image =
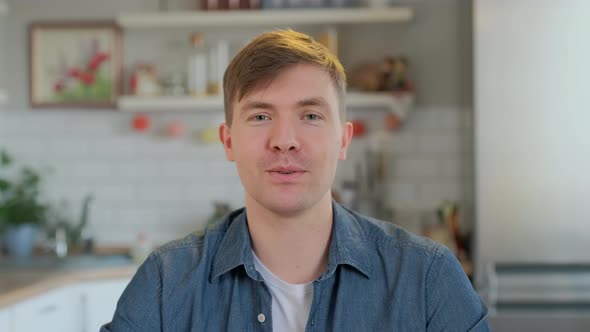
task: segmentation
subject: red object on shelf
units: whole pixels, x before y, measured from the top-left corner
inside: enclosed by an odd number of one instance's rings
[[[132,122],[132,126],[136,131],[141,132],[145,131],[150,128],[151,123],[150,118],[146,115],[142,114],[138,114],[133,118]]]
[[[388,113],[385,117],[385,123],[386,129],[394,131],[400,128],[402,122],[400,118],[397,114],[393,113]]]
[[[366,131],[366,126],[364,121],[360,120],[354,120],[353,122],[352,120],[353,128],[353,136],[356,137],[363,137]]]
[[[130,85],[129,90],[130,90],[132,94],[136,94],[137,88],[137,81],[138,81],[136,73],[133,73],[130,80]]]
[[[180,122],[175,121],[168,124],[166,131],[167,136],[172,137],[176,137],[181,136],[184,134],[185,130],[184,125]]]

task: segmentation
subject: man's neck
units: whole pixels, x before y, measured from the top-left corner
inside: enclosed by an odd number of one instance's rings
[[[278,215],[266,209],[252,199],[246,199],[248,225],[254,251],[261,261],[271,272],[284,281],[294,284],[310,283],[322,274],[327,264],[329,247],[332,229],[333,217],[331,196],[329,192],[316,205],[296,216],[286,217]]]

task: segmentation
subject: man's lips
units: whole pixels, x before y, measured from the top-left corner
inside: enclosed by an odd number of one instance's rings
[[[268,172],[274,172],[283,174],[287,174],[299,172],[305,172],[305,170],[299,167],[290,166],[287,166],[283,167],[274,167],[268,170]]]
[[[303,169],[298,167],[288,166],[286,167],[274,167],[268,170],[267,171],[273,181],[284,183],[293,182],[297,180],[307,172]]]

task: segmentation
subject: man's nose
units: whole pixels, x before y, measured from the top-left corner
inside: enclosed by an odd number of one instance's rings
[[[273,127],[271,131],[270,144],[271,149],[281,152],[294,151],[298,151],[300,148],[300,144],[297,131],[297,124],[291,119],[274,119]]]

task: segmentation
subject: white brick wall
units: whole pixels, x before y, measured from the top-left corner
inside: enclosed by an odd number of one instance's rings
[[[436,221],[435,209],[443,200],[454,200],[461,204],[463,222],[469,229],[472,218],[473,186],[472,138],[471,110],[456,108],[431,108],[419,108],[414,111],[400,130],[389,135],[386,142],[387,178],[384,191],[384,198],[386,205],[392,208],[394,213],[392,220],[411,231],[420,232],[422,225]],[[355,180],[354,168],[356,163],[364,164],[365,155],[363,151],[370,145],[370,138],[366,136],[357,139],[352,143],[347,162],[340,165],[336,183],[345,180]],[[382,113],[365,114],[357,111],[351,113],[350,119],[368,119],[368,129],[377,130],[382,127]]]
[[[8,148],[15,156],[16,161],[37,166],[50,165],[55,171],[47,175],[46,188],[47,198],[55,202],[64,199],[68,202],[74,216],[78,216],[82,197],[88,193],[93,193],[95,197],[91,212],[91,227],[99,244],[125,245],[133,241],[139,231],[145,230],[155,242],[162,243],[184,235],[203,226],[213,209],[213,200],[227,200],[237,208],[243,204],[242,190],[233,164],[226,161],[221,145],[200,145],[192,142],[189,137],[173,140],[157,136],[163,117],[153,116],[154,131],[148,134],[137,134],[129,129],[131,116],[110,111],[30,111],[13,110],[0,112],[0,146]],[[201,123],[202,115],[186,115],[182,118],[189,129],[193,123]]]

